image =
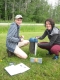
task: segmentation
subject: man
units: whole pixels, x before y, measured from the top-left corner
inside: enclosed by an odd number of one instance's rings
[[[14,54],[20,58],[26,59],[27,58],[27,54],[18,47],[20,47],[28,44],[30,42],[28,40],[24,40],[24,36],[21,36],[20,38],[19,33],[20,24],[22,23],[22,19],[23,19],[22,15],[16,15],[15,18],[15,20],[10,26],[7,36],[6,44],[8,55],[9,56],[12,54]]]

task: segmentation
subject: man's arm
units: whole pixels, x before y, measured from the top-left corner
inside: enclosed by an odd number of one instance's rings
[[[7,39],[12,42],[19,42],[20,40],[20,38],[14,36],[17,34],[17,27],[15,25],[11,25],[11,26],[8,33]]]

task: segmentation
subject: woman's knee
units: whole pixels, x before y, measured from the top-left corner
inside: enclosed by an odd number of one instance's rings
[[[50,51],[54,54],[58,54],[59,51],[58,51],[57,47],[53,46]]]
[[[37,47],[40,47],[40,43],[36,44],[39,46]]]

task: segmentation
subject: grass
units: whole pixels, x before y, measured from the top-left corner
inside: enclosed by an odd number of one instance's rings
[[[47,51],[39,48],[38,47],[37,54],[36,56],[34,54],[32,54],[29,52],[29,45],[25,46],[25,47],[22,47],[23,50],[27,53],[28,56],[28,58],[25,60],[24,59],[21,59],[17,57],[16,56],[10,57],[10,58],[8,56],[6,51],[6,35],[8,34],[6,33],[8,28],[6,27],[5,28],[4,27],[2,28],[2,27],[0,27],[0,60],[2,59],[2,61],[0,61],[0,80],[60,80],[60,59],[57,60],[53,60],[52,57],[55,55],[52,55],[52,56],[46,56]],[[30,70],[27,71],[21,74],[18,74],[14,76],[10,76],[4,69],[6,66],[8,66],[10,62],[16,63],[15,64],[17,64],[21,62],[23,63],[30,67]],[[41,27],[37,27],[37,30],[33,31],[33,29],[31,29],[31,31],[29,31],[29,29],[30,27],[28,27],[27,32],[25,32],[26,28],[24,28],[24,32],[21,26],[21,28],[22,31],[21,32],[20,35],[24,35],[25,36],[25,39],[29,39],[30,37],[34,37],[38,35],[42,35],[43,34],[44,27],[43,30],[41,31],[42,28]],[[42,64],[39,64],[39,63],[32,63],[30,62],[30,57],[41,57],[43,59]],[[47,37],[45,38],[45,40],[42,41],[48,41]],[[3,28],[4,28],[4,31],[3,32],[1,32],[1,28],[3,30]],[[39,29],[40,31],[37,31]],[[32,27],[31,27],[32,28]],[[40,28],[41,28],[41,29]],[[40,41],[41,42],[41,41]],[[5,57],[5,58],[4,57]],[[3,58],[4,58],[4,59]]]
[[[21,32],[32,32],[30,31],[35,32],[40,32],[41,31],[42,32],[45,28],[46,27],[40,26],[35,26],[37,25],[33,26],[35,25],[29,26],[31,25],[27,26],[28,25],[24,26],[21,26],[20,28]],[[0,33],[7,33],[7,31],[9,28],[9,26],[1,26],[0,29]]]

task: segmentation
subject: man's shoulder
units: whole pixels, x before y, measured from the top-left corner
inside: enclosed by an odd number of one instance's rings
[[[16,25],[16,23],[14,22],[12,23],[10,24],[12,25]]]
[[[11,23],[10,27],[16,27],[17,26],[15,22]]]
[[[16,31],[17,27],[16,23],[13,22],[13,24],[12,22],[9,29],[11,30],[15,29]]]

